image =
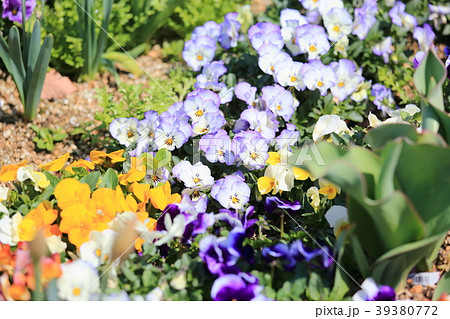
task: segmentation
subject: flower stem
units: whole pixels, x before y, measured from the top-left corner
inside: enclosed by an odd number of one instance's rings
[[[284,234],[284,213],[281,213],[280,220],[280,237],[282,238]]]

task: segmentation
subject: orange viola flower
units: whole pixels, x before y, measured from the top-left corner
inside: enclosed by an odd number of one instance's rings
[[[72,178],[68,178],[59,182],[55,189],[54,194],[58,202],[58,206],[63,210],[68,207],[77,203],[87,203],[90,197],[90,189],[88,185],[80,182],[77,180]]]
[[[72,163],[64,169],[67,171],[72,174],[75,174],[74,170],[73,172],[73,167],[79,167],[83,168],[87,170],[92,170],[95,168],[95,164],[92,162],[88,161],[84,159],[80,159]]]
[[[22,167],[26,166],[27,162],[27,160],[25,160],[17,164],[13,164],[2,166],[0,170],[0,181],[5,182],[7,182],[12,181],[17,179],[17,172],[20,167]]]
[[[131,160],[131,166],[129,171],[125,174],[119,174],[118,179],[119,177],[119,183],[122,185],[127,185],[127,183],[131,183],[140,181],[141,180],[145,177],[146,173],[146,167],[143,163],[143,161],[136,158],[137,157],[132,157]]]
[[[58,158],[46,164],[42,164],[38,166],[43,170],[50,171],[58,171],[62,169],[64,165],[68,160],[70,156],[70,153],[66,153]]]
[[[105,163],[106,162],[112,164],[114,164],[118,162],[122,162],[126,160],[126,158],[122,157],[124,150],[120,150],[107,154],[106,152],[98,151],[91,151],[89,157],[91,161],[95,164],[101,165]]]
[[[62,271],[60,265],[60,258],[59,254],[54,254],[50,257],[43,257],[41,260],[41,280],[44,285],[48,283],[51,279],[60,277],[62,275]]]
[[[181,196],[177,193],[171,194],[171,187],[169,182],[167,181],[165,184],[155,188],[149,190],[149,194],[152,205],[154,207],[160,210],[164,210],[169,204],[177,203],[181,201]]]

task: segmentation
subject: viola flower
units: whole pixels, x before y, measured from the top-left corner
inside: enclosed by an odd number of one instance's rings
[[[249,83],[245,82],[240,82],[240,83],[236,85],[235,90],[236,97],[241,100],[245,102],[246,102],[249,107],[254,107],[258,104],[258,100],[256,96],[257,87],[252,87]]]
[[[186,187],[191,188],[198,188],[211,187],[214,183],[214,179],[211,174],[209,167],[199,162],[193,165],[188,161],[181,161],[173,167],[172,171],[173,175],[183,182]]]
[[[85,160],[86,159],[80,159],[78,160],[73,162],[65,168],[65,170],[72,174],[75,174],[75,171],[72,169],[75,167],[79,168],[83,168],[88,171],[90,171],[94,169],[95,168],[95,164],[93,162]]]
[[[348,211],[346,207],[337,205],[333,205],[325,214],[325,217],[330,226],[333,230],[336,238],[338,237],[343,230],[348,229],[349,225],[348,216]]]
[[[341,0],[320,0],[318,4],[318,10],[321,16],[324,18],[332,9],[337,8],[344,8],[343,1]]]
[[[223,275],[216,279],[211,289],[211,298],[216,301],[230,301],[234,300],[239,301],[262,300],[267,299],[261,293],[263,287],[259,286],[257,278],[251,275],[244,273],[237,274],[229,274]]]
[[[414,30],[413,35],[414,39],[418,41],[420,49],[426,52],[430,49],[436,36],[431,27],[431,26],[425,23],[422,29],[422,27],[416,27]]]
[[[389,12],[389,16],[391,17],[392,21],[392,23],[401,27],[405,27],[406,29],[411,30],[415,28],[417,24],[417,22],[416,18],[412,15],[405,12],[406,5],[402,2],[401,1],[397,1],[394,7],[391,8]]]
[[[154,245],[159,246],[170,243],[174,239],[183,237],[185,229],[185,217],[182,213],[178,215],[173,218],[173,220],[169,213],[165,213],[164,220],[164,224],[165,230],[160,231],[160,230],[153,231],[148,235],[153,239],[159,239],[153,243]]]
[[[9,188],[5,187],[4,187],[0,185],[0,213],[3,213],[7,215],[9,214],[8,209],[1,203],[4,201],[8,198],[9,190]]]
[[[249,128],[258,132],[268,141],[272,140],[275,136],[276,131],[278,131],[278,122],[276,119],[274,114],[269,110],[263,111],[259,111],[254,108],[250,108],[243,111],[240,116],[240,119],[249,122]]]
[[[413,61],[415,70],[416,69],[417,69],[420,64],[425,57],[426,55],[427,54],[423,51],[418,51],[415,55]]]
[[[194,121],[197,121],[203,116],[207,113],[212,113],[216,114],[219,112],[220,98],[217,94],[209,90],[203,89],[199,89],[189,93],[184,103],[184,110],[189,117]]]
[[[394,51],[392,45],[392,39],[389,35],[389,37],[385,38],[382,42],[375,45],[373,49],[373,52],[375,55],[382,56],[385,64],[386,62],[386,65],[389,61],[389,57]]]
[[[286,86],[291,87],[295,87],[299,91],[304,90],[306,86],[303,79],[304,74],[306,65],[300,62],[296,62],[286,61],[284,60],[277,63],[275,67],[275,76],[276,82],[278,82],[281,86],[286,87]]]
[[[335,198],[337,194],[340,194],[341,188],[337,186],[330,182],[324,179],[319,179],[319,187],[320,185],[319,193],[323,195],[327,196],[328,199],[331,200]]]
[[[51,163],[43,164],[39,165],[39,168],[43,169],[41,170],[52,171],[58,171],[62,169],[64,165],[70,157],[70,153],[66,153],[58,158],[50,162]]]
[[[327,36],[323,27],[316,25],[303,25],[297,28],[297,42],[299,46],[302,53],[308,53],[308,60],[314,60],[318,59],[321,55],[325,54],[330,48],[330,44]]]
[[[267,86],[262,89],[261,101],[263,106],[264,106],[277,116],[281,117],[287,122],[290,120],[295,110],[299,106],[299,102],[292,95],[292,93],[286,90],[282,87],[278,85],[271,86]]]
[[[31,180],[34,186],[34,189],[38,192],[47,187],[50,185],[50,182],[43,173],[34,171],[31,166],[26,166],[22,167],[19,167],[18,171],[17,172],[17,177],[18,181],[22,182],[26,180]]]
[[[343,8],[338,8],[336,7],[328,11],[328,12],[324,17],[324,24],[326,28],[328,33],[328,37],[330,41],[338,41],[341,37],[345,37],[352,32],[352,24],[353,22],[350,15],[347,10]]]
[[[283,130],[275,140],[277,145],[278,149],[286,149],[291,150],[291,146],[294,146],[298,141],[300,136],[300,132],[296,130],[296,126],[293,124],[287,123],[286,125],[286,129]]]
[[[360,8],[355,8],[354,15],[354,22],[352,34],[357,35],[360,40],[364,40],[372,27],[374,26],[377,21],[376,17],[375,17],[378,12],[377,1],[369,0],[365,0],[363,6]]]
[[[126,158],[123,157],[124,150],[117,150],[119,151],[112,152],[108,154],[104,152],[100,151],[91,151],[89,157],[90,161],[95,164],[109,166],[110,164],[114,164],[120,162],[126,161]]]
[[[214,163],[218,162],[222,163],[226,163],[228,165],[232,165],[235,161],[235,156],[231,150],[231,140],[226,131],[222,129],[213,134],[209,134],[202,136],[199,142],[199,146],[201,150],[205,153],[205,156],[209,162]]]
[[[246,131],[238,133],[234,138],[233,142],[236,147],[233,147],[245,166],[250,170],[263,168],[268,157],[268,146],[266,138],[261,135],[258,131]]]
[[[173,123],[166,123],[164,122],[159,125],[155,132],[155,143],[157,146],[158,150],[164,148],[169,149],[167,150],[172,151],[176,148],[180,148],[186,142],[192,134],[192,130],[189,124],[185,125],[186,124],[175,119]]]
[[[249,28],[248,32],[248,36],[251,42],[253,48],[257,51],[265,44],[270,43],[277,47],[281,50],[284,46],[284,42],[281,33],[280,27],[270,22],[260,22]]]
[[[372,87],[371,93],[375,98],[373,102],[377,107],[377,109],[384,111],[382,112],[387,112],[387,110],[391,108],[395,103],[390,89],[388,89],[384,86],[380,84],[374,84]]]
[[[170,183],[167,181],[165,184],[151,189],[147,192],[151,201],[152,206],[162,211],[170,204],[178,203],[182,199],[178,193],[171,194],[171,188]]]
[[[176,205],[181,213],[185,213],[194,216],[196,216],[201,213],[205,213],[207,208],[208,201],[208,197],[204,194],[198,197],[197,199],[193,200],[191,198],[188,194],[184,193],[182,197],[180,202],[172,205]]]
[[[234,87],[228,88],[227,87],[224,83],[220,82],[218,85],[219,88],[220,86],[220,92],[219,90],[218,94],[220,98],[220,104],[225,104],[232,101],[233,97],[235,88]]]
[[[287,9],[282,10],[280,14],[281,32],[285,46],[289,49],[293,56],[295,56],[301,53],[300,49],[296,41],[296,27],[303,25],[308,24],[308,22],[304,16],[302,16],[298,10],[292,9],[287,8]],[[261,54],[260,49],[258,52]]]
[[[371,88],[371,82],[369,81],[365,82],[363,81],[357,85],[355,92],[352,94],[350,98],[354,101],[357,102],[361,102],[366,99],[368,98],[367,90]],[[358,72],[361,76],[360,71],[358,71]]]
[[[436,29],[439,29],[439,26],[444,25],[446,25],[447,21],[447,17],[450,13],[450,5],[445,6],[443,5],[436,5],[428,4],[428,6],[430,13],[428,20],[433,21],[434,25]]]
[[[361,285],[362,289],[356,292],[352,297],[353,301],[395,301],[395,290],[389,286],[385,285],[377,285],[375,281],[371,278],[367,278]]]
[[[22,0],[3,0],[2,5],[3,3],[3,10],[2,17],[3,19],[7,18],[11,21],[16,22],[23,24],[22,13]],[[36,6],[36,0],[25,0],[25,19],[27,20],[32,14]]]
[[[320,141],[323,137],[332,133],[340,134],[346,132],[351,133],[346,124],[338,115],[322,115],[318,120],[314,128],[312,137],[315,142]]]
[[[310,204],[314,209],[315,211],[320,205],[320,198],[319,191],[316,186],[315,188],[314,186],[308,189],[306,194],[309,199],[310,197]]]
[[[203,26],[199,26],[195,28],[191,36],[192,40],[199,37],[206,36],[213,38],[216,42],[217,41],[220,35],[221,30],[221,26],[217,23],[214,21],[207,21]]]
[[[318,89],[322,96],[326,96],[329,89],[335,86],[336,82],[336,76],[335,72],[331,66],[324,65],[319,59],[315,61],[309,62],[307,66],[305,66],[305,73],[303,77],[304,82],[308,89],[312,91]]]
[[[235,250],[228,247],[229,242],[227,242],[227,238],[223,237],[218,238],[212,235],[208,235],[200,240],[199,245],[199,257],[205,262],[207,267],[211,274],[221,275],[225,274],[238,272],[238,269],[235,265],[240,256]]]
[[[194,86],[197,89],[203,89],[207,88],[212,85],[217,87],[219,79],[222,75],[226,73],[227,69],[224,65],[224,61],[214,61],[207,64],[202,68],[202,73],[197,76],[197,81]]]
[[[75,261],[61,265],[62,272],[62,276],[57,279],[58,296],[62,299],[72,301],[85,301],[95,299],[100,291],[98,274],[96,269],[87,262],[82,260],[75,260]]]
[[[17,179],[17,174],[19,167],[23,167],[27,164],[27,160],[25,160],[17,164],[11,164],[2,166],[0,170],[0,181],[2,182],[6,182],[13,181]]]
[[[364,80],[362,76],[356,70],[356,66],[351,60],[342,59],[337,62],[332,62],[330,65],[333,69],[337,77],[335,85],[331,89],[333,96],[338,98],[340,102],[344,100],[354,92],[360,83]]]
[[[192,39],[186,42],[185,43],[183,53],[182,51],[183,58],[190,67],[195,71],[199,71],[203,66],[212,61],[213,61],[216,49],[216,40],[209,36],[200,36]]]
[[[302,240],[296,240],[290,244],[290,253],[296,261],[301,262],[305,261],[311,264],[316,258],[320,258],[322,260],[318,266],[325,269],[330,267],[333,262],[333,258],[331,257],[331,253],[329,248],[325,246],[315,249],[311,249],[304,246]],[[314,267],[314,264],[310,265]]]
[[[251,191],[249,187],[242,178],[233,175],[229,175],[217,181],[211,190],[211,196],[219,202],[223,207],[228,209],[231,208],[238,210],[243,209],[244,205],[248,203]]]
[[[292,58],[285,52],[280,51],[280,49],[272,44],[271,43],[262,45],[258,53],[259,53],[258,64],[261,70],[265,73],[270,75],[274,75],[276,71],[275,70],[275,65],[281,66],[285,62],[292,62]]]
[[[262,255],[264,259],[268,262],[272,261],[273,260],[280,260],[282,264],[286,270],[293,270],[295,267],[296,263],[295,259],[291,256],[289,246],[283,243],[279,243],[274,246],[270,247],[264,247],[261,252]]]
[[[51,254],[58,254],[62,253],[66,250],[67,246],[67,243],[63,242],[61,236],[53,235],[52,235],[48,237],[45,237],[45,240],[48,248]]]
[[[271,196],[266,197],[264,208],[265,207],[266,212],[272,213],[278,209],[281,209],[281,211],[287,211],[290,213],[294,213],[298,211],[301,207],[300,202],[296,201],[297,202],[292,202],[280,199],[278,197],[272,196]]]
[[[126,146],[124,147],[128,147],[133,143],[137,142],[139,136],[137,127],[139,123],[138,119],[131,117],[133,118],[119,118],[112,121],[109,126],[109,131],[112,137],[116,139],[120,144]]]
[[[3,215],[3,216],[0,220],[0,243],[7,245],[16,245],[18,241],[18,238],[13,238],[17,236],[15,236],[15,228],[13,225],[13,220],[7,215]]]
[[[111,255],[112,249],[113,244],[116,237],[117,233],[109,229],[107,229],[101,232],[93,231],[90,234],[90,240],[84,243],[80,247],[80,258],[85,261],[89,262],[92,266],[96,268],[108,261]]]
[[[144,113],[144,119],[140,121],[137,126],[138,136],[137,142],[136,151],[133,155],[139,157],[140,155],[149,151],[153,151],[156,149],[155,140],[155,131],[159,124],[159,117],[157,112],[151,110]]]
[[[225,125],[226,121],[224,117],[222,111],[217,113],[207,113],[203,116],[202,116],[196,121],[192,122],[192,130],[195,135],[202,135],[210,133],[215,133]]]
[[[229,49],[237,46],[237,42],[239,35],[240,24],[237,20],[238,14],[237,12],[233,12],[225,14],[225,21],[219,25],[221,26],[220,35],[218,39],[220,43],[224,49]]]

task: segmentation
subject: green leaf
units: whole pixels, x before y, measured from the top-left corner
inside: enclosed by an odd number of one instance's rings
[[[38,56],[36,63],[36,67],[33,71],[33,73],[27,89],[26,88],[27,93],[25,105],[25,110],[24,114],[26,119],[33,120],[36,115],[45,78],[52,48],[53,44],[53,38],[51,35],[47,35],[44,41]]]
[[[43,172],[46,177],[50,182],[50,186],[55,187],[56,187],[56,186],[59,182],[60,181],[56,176],[51,173],[47,171],[45,171]]]
[[[88,184],[92,192],[95,189],[99,179],[101,175],[101,173],[97,171],[93,172],[91,172],[79,180],[81,181],[79,182]]]
[[[103,58],[110,60],[117,63],[119,67],[130,73],[132,73],[137,76],[141,76],[143,73],[143,71],[139,65],[134,58],[126,53],[118,52],[106,52],[103,54]]]
[[[443,294],[449,295],[450,293],[450,272],[447,272],[439,281],[435,289],[433,296],[433,301],[434,301],[438,300],[441,296]]]
[[[104,187],[108,188],[115,189],[118,184],[118,175],[116,171],[114,169],[110,168],[109,168],[104,175],[99,185],[99,188]]]
[[[407,124],[391,124],[387,125],[383,125],[379,127],[369,130],[364,140],[374,149],[378,149],[384,146],[388,142],[396,139],[401,137],[413,142],[416,142],[418,138],[418,135],[415,128],[411,125]]]
[[[158,168],[163,167],[170,163],[171,159],[171,153],[166,148],[162,148],[156,153],[155,158],[155,159],[158,163]]]
[[[22,58],[21,42],[20,39],[19,31],[16,26],[12,26],[10,30],[9,35],[9,57],[11,60],[10,67],[12,76],[17,88],[19,92],[20,98],[25,105],[25,100],[24,89],[23,87],[26,74],[25,69]]]
[[[314,272],[312,273],[311,273],[308,285],[307,294],[308,298],[311,300],[319,301],[327,299],[328,293],[329,293],[328,288],[324,287],[323,284],[321,277],[316,273]]]

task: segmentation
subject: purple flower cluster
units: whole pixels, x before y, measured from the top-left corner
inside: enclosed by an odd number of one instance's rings
[[[22,0],[3,0],[2,3],[3,8],[2,17],[4,19],[9,19],[10,21],[14,21],[23,24],[22,9]],[[25,19],[28,20],[34,10],[36,6],[36,0],[25,0]]]

